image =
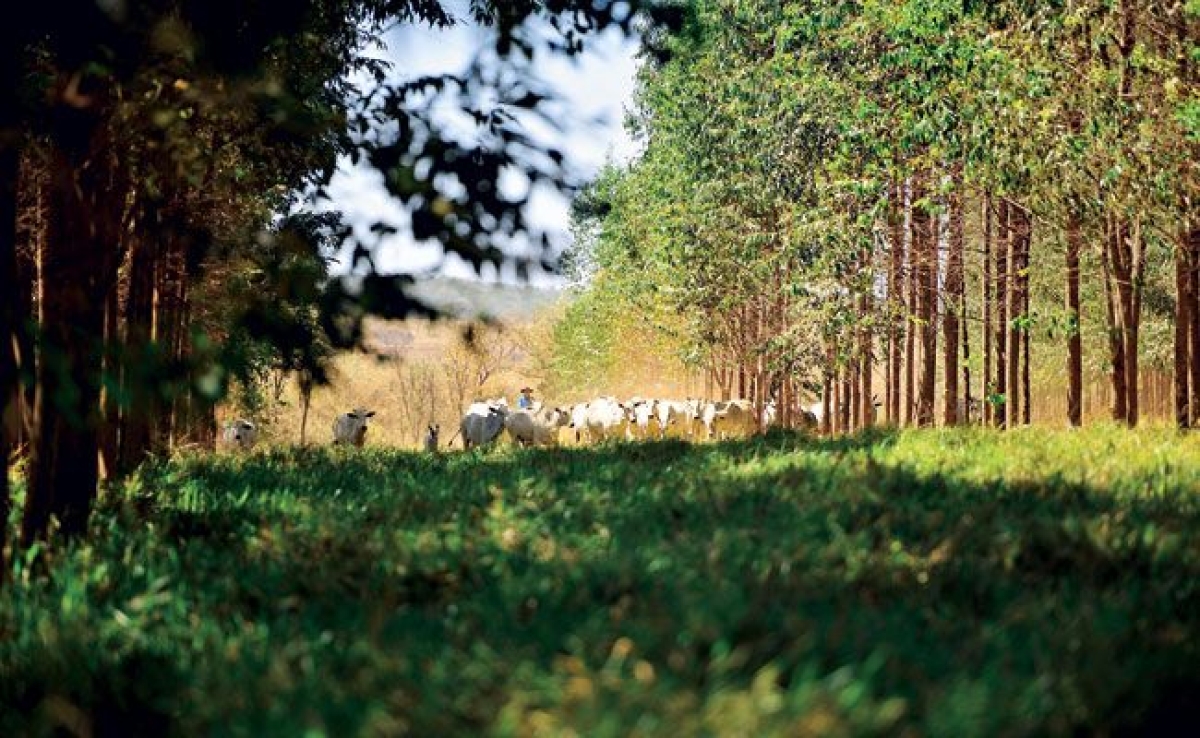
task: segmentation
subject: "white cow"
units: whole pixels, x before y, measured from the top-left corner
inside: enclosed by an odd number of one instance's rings
[[[655,414],[658,424],[659,438],[689,438],[692,434],[693,423],[696,412],[688,403],[670,400],[657,401],[655,408]]]
[[[587,416],[589,404],[585,402],[576,404],[572,406],[570,413],[569,427],[574,431],[576,444],[582,444],[590,441],[587,423]]]
[[[248,450],[256,444],[258,437],[258,430],[254,423],[244,419],[236,419],[225,424],[222,433],[222,442],[226,446],[242,450]]]
[[[761,414],[761,420],[763,428],[769,428],[775,426],[779,420],[777,404],[774,399],[770,399],[764,405]]]
[[[651,427],[658,424],[655,418],[655,409],[656,401],[637,398],[625,404],[628,423],[627,428],[627,436],[632,439],[645,440],[658,435],[658,428]]]
[[[363,408],[356,408],[352,411],[336,416],[332,429],[335,445],[353,445],[357,447],[363,447],[365,440],[365,436],[368,429],[368,419],[375,415],[375,411],[369,411]]]
[[[504,429],[505,419],[509,413],[506,400],[502,399],[476,402],[471,404],[460,422],[460,429],[465,449],[489,444],[495,441]]]
[[[588,403],[586,422],[589,438],[596,440],[621,439],[626,437],[629,421],[626,411],[626,407],[612,397],[602,397]]]
[[[563,408],[550,408],[538,411],[530,410],[517,410],[507,414],[504,425],[511,439],[520,446],[557,446],[559,428],[567,426],[570,421],[570,414]]]
[[[757,428],[753,404],[744,398],[705,404],[702,413],[702,422],[708,437],[721,440],[740,435],[748,436],[754,433]]]

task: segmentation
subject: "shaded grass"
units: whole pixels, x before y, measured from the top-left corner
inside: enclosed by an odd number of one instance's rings
[[[94,730],[255,735],[330,734],[830,735],[845,734],[1013,735],[1151,731],[1195,716],[1200,695],[1200,444],[1174,434],[1099,428],[1080,433],[1024,430],[1002,435],[982,430],[875,433],[829,440],[783,435],[717,445],[656,444],[429,456],[394,451],[275,450],[248,457],[193,457],[145,469],[98,512],[89,544],[44,553],[49,575],[37,576],[20,563],[0,609],[0,735],[38,734],[83,721]]]

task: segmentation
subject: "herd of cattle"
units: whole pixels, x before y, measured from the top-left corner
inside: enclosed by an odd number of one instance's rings
[[[567,407],[546,407],[539,403],[528,409],[511,409],[504,397],[472,403],[462,418],[458,434],[465,449],[493,444],[505,433],[520,446],[556,446],[564,430],[578,445],[609,440],[642,440],[672,438],[693,440],[724,439],[751,435],[760,428],[775,425],[778,415],[775,402],[768,402],[759,410],[751,401],[739,399],[713,402],[691,399],[681,401],[635,398],[623,402],[614,397],[604,397]],[[337,416],[332,426],[333,444],[360,446],[364,444],[370,418],[376,414],[361,407]],[[229,448],[249,449],[258,442],[258,427],[248,420],[238,419],[224,424],[221,442]],[[821,420],[821,404],[796,409],[800,425],[814,428]],[[431,423],[427,428],[423,447],[429,451],[439,450],[440,426]]]

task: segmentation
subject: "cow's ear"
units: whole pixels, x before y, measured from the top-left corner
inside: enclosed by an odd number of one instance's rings
[[[369,411],[365,413],[363,417],[368,418],[374,417],[376,413],[374,412],[376,411]]]

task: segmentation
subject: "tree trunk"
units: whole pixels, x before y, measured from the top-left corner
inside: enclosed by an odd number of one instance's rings
[[[901,336],[905,310],[903,287],[904,250],[902,191],[899,183],[892,183],[888,206],[890,244],[888,286],[889,315],[888,326],[888,362],[886,404],[887,422],[894,427],[900,425],[901,419],[900,409],[902,349]]]
[[[904,421],[906,425],[913,425],[916,419],[916,379],[915,368],[919,309],[918,309],[920,290],[918,270],[920,243],[915,237],[913,220],[915,215],[913,207],[914,195],[913,182],[910,178],[908,195],[905,200],[905,211],[908,224],[907,232],[908,244],[906,251],[907,266],[904,277],[908,290],[908,305],[905,322],[905,376]]]
[[[1186,226],[1182,231],[1174,253],[1174,259],[1176,290],[1176,303],[1174,333],[1174,354],[1173,377],[1175,420],[1178,427],[1184,429],[1191,427],[1192,419],[1192,409],[1190,405],[1189,370],[1189,347],[1195,297],[1193,293],[1191,256],[1189,240],[1192,230]]]
[[[823,436],[829,436],[832,432],[832,403],[835,385],[832,379],[831,371],[828,367],[823,374],[822,396],[821,400],[822,406],[822,412],[820,426],[820,431]]]
[[[1079,427],[1082,423],[1082,345],[1079,274],[1079,259],[1082,246],[1082,233],[1078,215],[1072,212],[1068,217],[1066,238],[1067,242],[1066,265],[1067,292],[1066,303],[1068,319],[1067,366],[1068,379],[1067,408],[1068,421],[1072,427]]]
[[[1191,319],[1189,327],[1190,339],[1190,380],[1192,419],[1194,426],[1200,426],[1200,226],[1194,218],[1189,218],[1190,226],[1188,242],[1191,270],[1190,280],[1192,301],[1191,306]]]
[[[127,400],[127,406],[121,416],[117,470],[121,476],[132,472],[144,459],[151,449],[151,426],[156,407],[157,383],[145,375],[156,355],[151,349],[154,315],[154,290],[156,266],[158,256],[157,239],[144,238],[137,241],[131,251],[129,262],[129,284],[125,314],[126,318],[122,354],[121,384]]]
[[[1105,242],[1102,251],[1102,262],[1105,292],[1106,320],[1108,328],[1110,354],[1112,366],[1110,377],[1113,395],[1112,406],[1112,417],[1115,422],[1127,422],[1128,415],[1127,408],[1125,357],[1118,311],[1116,307],[1111,244],[1114,237],[1112,233],[1111,217],[1105,236]]]
[[[1007,240],[1009,247],[1007,304],[1007,377],[1008,399],[1006,413],[1009,428],[1014,427],[1020,422],[1020,375],[1021,327],[1023,323],[1021,287],[1021,254],[1025,241],[1025,231],[1026,215],[1019,205],[1010,201],[1007,204],[1008,217]]]
[[[1139,372],[1138,349],[1139,340],[1142,272],[1144,266],[1140,228],[1138,224],[1132,226],[1127,222],[1117,219],[1114,223],[1109,237],[1110,266],[1116,300],[1116,313],[1124,377],[1123,387],[1125,396],[1123,421],[1132,427],[1137,425],[1139,412]]]
[[[91,141],[97,126],[75,119],[72,130],[60,131],[60,142],[51,153],[50,217],[41,273],[45,284],[41,306],[42,353],[38,362],[35,410],[37,429],[30,460],[27,498],[22,526],[22,543],[26,546],[48,535],[52,519],[58,519],[63,536],[72,537],[84,534],[97,487],[98,421],[103,320],[102,306],[114,280],[116,267],[115,222],[121,207],[113,202],[114,184],[103,177],[104,163],[90,153],[109,150],[103,143]]]
[[[937,235],[933,217],[925,205],[919,206],[915,204],[927,196],[923,175],[913,179],[913,250],[920,254],[917,263],[917,287],[921,336],[921,369],[917,416],[917,424],[924,428],[934,423],[934,413],[936,374],[936,340],[937,332],[936,317],[938,265],[937,260]]]
[[[994,329],[992,316],[994,286],[992,272],[992,244],[993,240],[992,215],[992,198],[989,194],[984,196],[982,205],[983,217],[982,279],[981,296],[983,321],[982,330],[983,345],[982,392],[982,421],[986,424],[991,424],[993,416],[993,408],[989,397],[995,392],[992,384],[993,352],[992,338]]]
[[[5,581],[8,568],[4,552],[6,547],[11,506],[8,479],[9,460],[13,439],[18,431],[19,387],[17,381],[16,357],[13,350],[18,322],[16,240],[17,187],[19,158],[15,130],[8,120],[0,119],[0,585]]]
[[[872,276],[872,283],[868,285],[862,299],[862,310],[860,317],[863,323],[860,351],[861,360],[860,379],[861,385],[860,396],[861,408],[860,427],[865,428],[875,424],[875,412],[873,388],[873,345],[874,339],[872,323],[874,308],[872,296],[874,270],[872,249],[864,249],[863,269]]]
[[[997,239],[995,253],[995,311],[996,315],[995,330],[995,393],[997,397],[993,413],[994,422],[997,427],[1003,429],[1008,427],[1010,401],[1008,385],[1008,321],[1009,283],[1008,268],[1011,239],[1010,215],[1007,199],[1001,198],[998,203],[997,224]]]
[[[962,198],[960,190],[960,179],[956,174],[948,202],[949,229],[945,287],[945,305],[943,321],[944,344],[943,349],[944,375],[944,425],[955,426],[960,420],[958,416],[959,387],[958,382],[958,366],[960,331],[961,313],[964,290]]]
[[[1031,425],[1031,386],[1030,369],[1031,359],[1030,350],[1031,344],[1030,281],[1030,268],[1032,248],[1033,223],[1031,214],[1023,208],[1019,208],[1020,222],[1017,234],[1020,240],[1017,279],[1021,317],[1019,328],[1021,347],[1021,394],[1020,407],[1022,424]]]

